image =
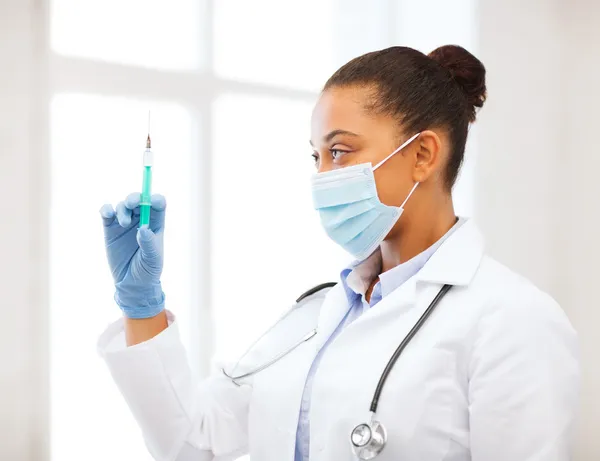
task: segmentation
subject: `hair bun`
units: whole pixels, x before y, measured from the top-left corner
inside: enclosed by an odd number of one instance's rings
[[[486,71],[484,65],[478,59],[465,49],[459,46],[453,45],[446,45],[438,48],[427,55],[446,69],[447,69],[465,94],[470,108],[469,120],[471,122],[475,121],[477,108],[481,108],[486,100],[486,88],[485,77]]]

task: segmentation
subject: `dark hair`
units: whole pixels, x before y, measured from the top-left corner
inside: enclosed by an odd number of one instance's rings
[[[446,172],[446,180],[449,190],[454,184],[463,160],[469,124],[475,121],[477,108],[481,108],[486,100],[485,68],[479,60],[461,46],[447,45],[436,49],[428,55],[407,47],[393,47],[363,55],[350,61],[335,72],[325,85],[324,90],[334,87],[358,85],[373,89],[373,99],[366,109],[395,116],[408,135],[428,129],[437,128],[447,129],[451,142],[451,153]]]

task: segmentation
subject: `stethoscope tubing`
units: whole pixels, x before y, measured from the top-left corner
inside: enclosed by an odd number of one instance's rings
[[[452,286],[452,285],[445,284],[441,289],[425,311],[397,348],[387,364],[380,378],[374,393],[370,407],[370,411],[373,415],[377,410],[379,399],[385,383],[394,365],[405,348],[413,338],[431,314],[441,299],[442,299]]]

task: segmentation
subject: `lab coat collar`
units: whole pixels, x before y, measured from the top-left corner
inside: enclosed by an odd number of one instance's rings
[[[426,285],[440,285],[447,284],[461,286],[468,286],[475,275],[483,256],[484,248],[484,241],[482,235],[473,221],[469,219],[447,238],[418,273],[380,301],[375,308],[369,310],[369,313],[374,315],[390,308],[404,309],[414,305],[419,291]],[[329,291],[321,308],[318,322],[316,342],[317,349],[323,346],[350,308],[343,284],[339,283]]]
[[[434,285],[434,291],[438,292],[442,285],[463,286],[469,286],[477,271],[484,253],[484,242],[483,237],[476,225],[471,219],[468,219],[445,240],[417,274],[380,301],[380,308],[387,304],[396,306],[400,309],[414,305],[421,294],[425,292],[425,288]]]
[[[476,273],[484,253],[484,238],[472,219],[468,219],[464,224],[445,240],[415,277],[417,281],[460,286],[468,286]]]

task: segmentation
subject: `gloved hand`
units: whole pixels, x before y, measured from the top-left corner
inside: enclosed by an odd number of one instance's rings
[[[110,268],[114,279],[116,290],[114,299],[128,318],[138,319],[154,317],[164,309],[165,296],[162,290],[160,279],[163,267],[163,241],[166,201],[162,195],[152,195],[149,227],[138,228],[140,212],[140,193],[133,193],[117,205],[116,212],[111,205],[105,205],[99,210],[103,220],[106,251]]]

